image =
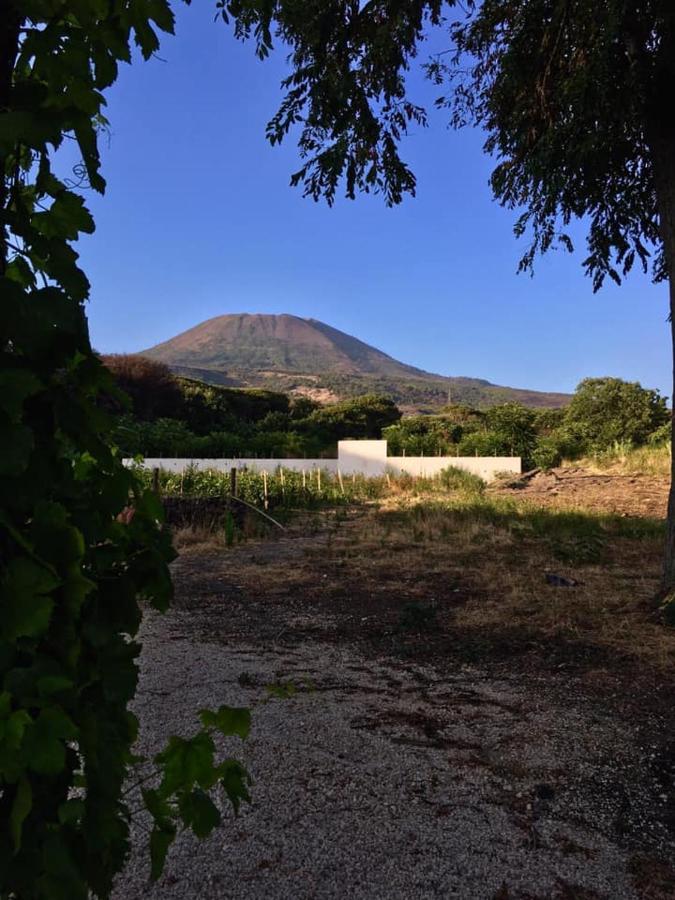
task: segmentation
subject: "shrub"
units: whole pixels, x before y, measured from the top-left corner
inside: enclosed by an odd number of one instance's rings
[[[448,490],[457,491],[467,494],[479,495],[483,493],[485,484],[480,477],[463,469],[451,466],[442,470],[440,474],[440,481],[443,487]]]
[[[649,435],[648,442],[651,446],[659,447],[665,445],[671,441],[672,426],[670,421],[663,424]]]
[[[531,458],[534,466],[543,469],[550,469],[561,464],[562,458],[562,454],[558,443],[554,437],[540,437],[532,454]]]
[[[581,435],[591,451],[603,450],[610,447],[616,442],[628,442],[634,445],[644,444],[651,434],[669,421],[669,414],[665,399],[658,391],[644,388],[637,382],[627,382],[617,378],[586,378],[579,385],[566,413],[565,424]]]

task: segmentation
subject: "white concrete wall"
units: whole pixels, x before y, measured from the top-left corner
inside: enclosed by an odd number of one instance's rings
[[[147,458],[142,463],[145,468],[159,468],[170,472],[179,473],[192,466],[200,470],[211,470],[227,472],[232,468],[273,472],[279,467],[296,471],[308,471],[319,469],[334,473],[340,472],[346,475],[354,473],[375,477],[381,476],[388,472],[395,474],[405,473],[419,477],[431,477],[450,466],[462,469],[477,475],[486,481],[491,481],[501,472],[521,474],[521,459],[517,457],[386,457],[387,441],[341,441],[338,445],[338,459],[257,459],[247,458],[213,459]],[[125,460],[125,464],[131,464],[132,460]]]
[[[387,440],[344,440],[338,442],[338,467],[343,474],[357,473],[373,477],[381,476],[385,473],[387,462]]]
[[[490,482],[500,473],[505,472],[516,474],[520,474],[522,465],[521,458],[517,457],[387,457],[387,469],[394,474],[399,474],[403,472],[419,477],[430,477],[451,466],[477,475],[485,481]]]

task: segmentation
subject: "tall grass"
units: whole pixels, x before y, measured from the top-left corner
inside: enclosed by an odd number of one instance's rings
[[[666,476],[670,475],[671,455],[671,442],[666,442],[656,446],[649,445],[637,447],[625,442],[615,442],[612,446],[589,457],[568,463],[569,465],[586,467],[621,474],[641,474],[657,476]]]

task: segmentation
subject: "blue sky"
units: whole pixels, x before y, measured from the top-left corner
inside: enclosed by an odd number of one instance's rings
[[[539,261],[534,278],[515,274],[522,247],[512,234],[513,215],[493,202],[487,182],[491,167],[479,133],[448,131],[441,115],[434,115],[431,129],[414,131],[405,141],[402,152],[418,176],[418,196],[391,210],[377,197],[340,200],[332,209],[304,198],[287,183],[299,160],[291,138],[282,148],[270,148],[263,131],[281,96],[278,85],[285,68],[283,52],[261,64],[250,46],[238,44],[223,24],[214,22],[210,4],[178,9],[177,37],[165,39],[158,59],[124,68],[107,101],[112,133],[102,143],[107,195],[88,198],[97,222],[97,233],[80,241],[81,259],[93,285],[89,315],[94,346],[105,352],[136,352],[215,315],[233,312],[289,313],[319,319],[350,333],[405,362],[442,374],[484,377],[495,383],[545,390],[572,390],[583,376],[613,374],[670,393],[666,289],[635,272],[620,289],[610,284],[595,296],[582,270],[583,245],[574,257],[560,251]],[[419,83],[416,96],[431,97],[430,88]]]

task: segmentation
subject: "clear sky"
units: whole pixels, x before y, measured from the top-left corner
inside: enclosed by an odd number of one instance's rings
[[[572,390],[582,377],[612,374],[670,393],[666,288],[635,272],[620,289],[609,284],[596,296],[582,270],[583,245],[573,257],[561,251],[539,261],[534,278],[515,274],[522,246],[512,234],[513,215],[493,202],[487,181],[491,168],[479,133],[448,131],[441,115],[435,115],[430,129],[414,131],[404,142],[403,153],[418,176],[418,195],[391,210],[377,197],[340,200],[332,209],[305,198],[287,182],[299,164],[292,138],[281,148],[270,148],[263,132],[280,99],[279,81],[286,67],[282,51],[264,63],[255,58],[252,45],[237,44],[224,24],[214,22],[211,3],[178,9],[177,37],[165,39],[158,59],[126,67],[108,96],[111,133],[103,142],[103,173],[109,183],[105,198],[88,197],[98,231],[79,243],[83,264],[93,284],[89,313],[94,346],[105,352],[139,351],[211,317],[232,312],[288,313],[316,318],[356,336],[403,361],[441,374],[483,377],[495,383],[544,390]],[[419,82],[417,96],[431,97],[431,89]]]

